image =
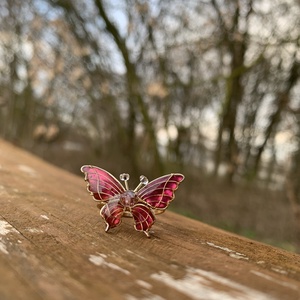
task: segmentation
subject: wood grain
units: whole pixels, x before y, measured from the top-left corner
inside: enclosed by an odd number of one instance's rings
[[[232,234],[170,212],[158,216],[149,240],[143,233],[134,231],[132,218],[125,218],[121,226],[106,233],[96,205],[86,191],[86,184],[83,179],[46,163],[30,154],[0,140],[0,299],[124,299],[128,300],[143,299],[161,300],[166,299],[282,299],[300,299],[300,256]],[[174,201],[184,201],[181,196]]]

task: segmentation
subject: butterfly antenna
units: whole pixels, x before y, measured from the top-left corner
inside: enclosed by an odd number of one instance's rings
[[[136,188],[135,188],[134,192],[136,192],[142,188],[142,187],[147,185],[149,181],[148,181],[147,177],[146,177],[143,175],[141,175],[140,178],[140,182]]]
[[[120,180],[123,181],[124,181],[125,186],[126,190],[129,190],[128,181],[130,177],[129,174],[125,173],[121,173],[123,174],[120,174]]]

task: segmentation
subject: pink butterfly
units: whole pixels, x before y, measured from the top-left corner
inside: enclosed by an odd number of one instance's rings
[[[120,175],[120,180],[125,182],[125,188],[115,177],[105,170],[95,166],[87,165],[83,165],[80,170],[85,174],[85,179],[87,182],[87,189],[96,201],[100,201],[104,206],[100,209],[100,214],[106,222],[106,233],[109,229],[120,225],[122,217],[133,217],[135,223],[134,226],[137,231],[143,231],[150,238],[149,231],[155,220],[155,214],[163,213],[175,196],[173,192],[177,189],[180,182],[184,180],[184,175],[177,173],[172,173],[158,178],[148,183],[148,179],[144,176],[140,176],[140,184],[133,190],[129,189],[128,184],[129,174],[124,173]]]

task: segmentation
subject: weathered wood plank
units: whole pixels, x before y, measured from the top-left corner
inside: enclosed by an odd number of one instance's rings
[[[30,154],[12,146],[4,141],[0,142],[0,299],[92,299],[219,299],[300,299],[300,256],[237,236],[170,212],[161,215],[154,226],[151,240],[133,229],[132,219],[124,219],[123,224],[109,233],[104,232],[104,224],[98,213],[95,205],[86,191],[86,184],[83,179],[48,164]],[[177,197],[176,201],[185,201]]]

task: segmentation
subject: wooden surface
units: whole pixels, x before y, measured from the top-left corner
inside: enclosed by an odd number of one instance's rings
[[[86,191],[86,184],[83,179],[50,165],[31,155],[7,143],[0,140],[0,299],[124,299],[128,300],[143,299],[157,300],[170,299],[220,299],[224,300],[239,299],[259,300],[276,299],[300,299],[300,256],[237,236],[170,212],[158,216],[156,222],[152,228],[152,238],[148,239],[144,234],[133,230],[133,219],[125,219],[119,228],[114,229],[109,233],[104,232],[105,227],[94,202]],[[175,201],[186,201],[181,197],[176,197]]]

